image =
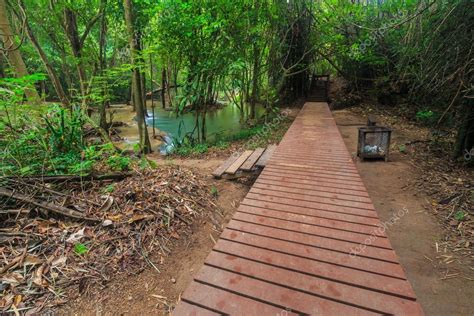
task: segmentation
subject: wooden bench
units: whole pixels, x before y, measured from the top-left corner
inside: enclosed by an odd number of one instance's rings
[[[276,148],[276,145],[269,145],[266,149],[262,148],[258,148],[254,150],[246,150],[242,152],[237,152],[233,154],[221,165],[212,173],[215,178],[233,179],[258,173],[264,167]]]

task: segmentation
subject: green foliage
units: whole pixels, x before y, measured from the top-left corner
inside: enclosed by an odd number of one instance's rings
[[[77,255],[81,255],[86,254],[89,250],[86,245],[81,243],[78,243],[74,245],[74,251]]]
[[[456,220],[461,221],[465,220],[467,215],[466,213],[462,211],[457,211],[459,212],[456,212],[454,217],[455,217]]]
[[[131,158],[116,154],[111,156],[106,160],[107,165],[113,170],[116,171],[125,171],[129,169],[131,162]]]
[[[84,129],[90,120],[86,110],[101,110],[101,123],[104,129],[105,105],[111,102],[124,102],[130,100],[131,70],[140,69],[144,76],[144,93],[161,85],[161,71],[165,72],[167,81],[174,86],[167,94],[177,113],[192,112],[196,116],[193,140],[176,146],[176,150],[185,155],[209,150],[206,146],[197,144],[206,142],[206,113],[221,99],[237,106],[242,122],[255,122],[257,118],[251,117],[250,104],[260,103],[268,107],[285,101],[286,94],[304,94],[309,73],[336,73],[348,79],[348,89],[375,95],[381,103],[397,106],[403,103],[411,117],[423,124],[434,125],[440,120],[446,125],[459,128],[461,149],[472,148],[472,114],[467,114],[473,95],[471,31],[474,11],[470,0],[436,1],[395,0],[391,1],[266,1],[187,1],[183,0],[133,1],[136,42],[140,47],[137,60],[131,61],[122,1],[36,1],[15,1],[9,4],[9,13],[20,12],[25,15],[50,67],[56,74],[72,105],[65,108],[57,106],[24,104],[25,88],[42,87],[47,101],[57,100],[51,79],[40,73],[46,69],[31,41],[24,41],[19,49],[31,75],[18,79],[7,66],[4,72],[9,78],[0,79],[0,145],[7,150],[1,154],[0,172],[26,174],[34,173],[89,172],[103,157],[87,155],[89,145],[84,138]],[[105,163],[116,170],[128,169],[127,160],[108,152],[104,158]],[[214,145],[219,148],[226,148],[229,141],[249,139],[257,133],[247,129]],[[74,21],[74,27],[68,27],[67,15]],[[72,42],[79,37],[79,45]]]
[[[210,192],[212,196],[217,197],[219,193],[218,190],[215,186],[211,186]]]
[[[105,192],[103,193],[112,193],[115,189],[115,183],[112,183],[104,187],[103,191]]]
[[[403,144],[398,146],[399,152],[403,153],[407,153],[406,146]]]
[[[10,78],[2,79],[1,84],[9,89],[1,90],[0,109],[4,114],[0,119],[0,146],[5,149],[0,153],[0,173],[7,175],[13,174],[23,176],[35,174],[85,174],[89,173],[104,160],[111,170],[123,171],[129,168],[131,163],[130,158],[117,153],[113,145],[108,143],[103,145],[89,145],[83,136],[86,125],[85,115],[79,107],[68,109],[55,104],[34,105],[22,104],[22,91],[32,84],[32,80],[36,80],[42,76],[28,76],[28,78]]]
[[[217,141],[214,146],[218,149],[225,149],[229,148],[230,144],[230,142],[221,140],[219,141]]]
[[[436,113],[430,110],[421,110],[423,111],[418,111],[416,114],[416,119],[420,122],[427,125],[431,125],[435,123],[439,117],[440,116]]]
[[[174,153],[181,156],[188,156],[194,154],[203,154],[207,152],[208,150],[208,146],[209,145],[200,143],[193,145],[189,144],[185,144],[180,146],[175,149]]]
[[[49,135],[49,145],[52,150],[56,152],[65,153],[73,151],[79,151],[83,149],[85,145],[83,138],[82,128],[84,124],[81,109],[76,107],[71,111],[67,111],[63,108],[55,104],[53,107],[49,109],[48,113],[42,117],[45,123],[46,128]]]
[[[263,126],[259,125],[261,126],[256,126],[248,128],[245,128],[238,131],[234,134],[228,136],[224,138],[227,141],[231,141],[229,142],[236,141],[245,140],[250,138],[258,134],[263,128]]]

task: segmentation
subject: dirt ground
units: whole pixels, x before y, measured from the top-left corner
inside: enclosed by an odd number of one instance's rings
[[[397,152],[392,152],[390,161],[355,162],[382,221],[389,221],[394,214],[403,209],[409,210],[387,230],[390,240],[427,315],[472,315],[474,292],[469,272],[472,276],[472,268],[454,260],[449,264],[444,264],[440,259],[445,254],[443,249],[436,249],[435,243],[442,237],[441,228],[432,214],[428,210],[429,199],[411,190],[407,183],[417,175],[407,155]],[[168,314],[207,256],[219,234],[208,220],[203,220],[193,224],[193,233],[187,237],[177,241],[170,256],[165,258],[153,258],[154,262],[162,262],[159,266],[161,274],[150,268],[137,275],[118,276],[109,282],[105,288],[94,290],[61,308],[58,313],[74,315],[128,315],[143,314],[164,315]],[[225,225],[247,192],[251,183],[241,183],[222,180],[218,181],[209,177],[209,181],[215,185],[219,192],[218,205],[225,214],[221,227]],[[365,118],[347,109],[333,112],[349,151],[355,156],[358,124],[365,125]],[[192,159],[158,160],[162,163],[185,165],[208,175],[219,165],[222,159]],[[393,127],[392,143],[401,143],[418,137]]]
[[[443,249],[436,249],[436,244],[442,237],[442,231],[440,226],[433,215],[429,213],[427,205],[431,202],[428,197],[418,194],[412,190],[408,184],[410,180],[418,176],[408,156],[402,153],[392,150],[389,162],[377,161],[360,162],[357,158],[356,163],[358,169],[382,221],[387,223],[393,215],[404,208],[409,211],[387,230],[389,238],[424,310],[427,315],[472,315],[473,306],[474,290],[472,279],[466,276],[472,275],[472,269],[456,261],[446,265],[439,257],[446,255]],[[357,124],[365,124],[365,118],[358,116],[347,110],[340,110],[333,113],[347,147],[356,156],[357,136]],[[393,126],[392,143],[401,144],[411,140],[418,139],[421,135],[397,130],[397,126]],[[450,277],[458,274],[458,277]]]
[[[79,315],[136,315],[141,314],[168,315],[178,300],[180,295],[192,279],[193,274],[198,270],[218,238],[220,231],[216,231],[210,219],[204,218],[192,224],[192,234],[176,241],[171,251],[171,255],[167,257],[155,256],[150,259],[156,263],[161,272],[159,273],[151,267],[137,275],[120,275],[113,279],[102,289],[97,288],[62,307],[57,312],[58,314]],[[217,188],[218,194],[217,204],[224,217],[220,224],[222,229],[229,220],[248,190],[250,186],[239,182],[219,181],[214,180],[210,175],[213,170],[218,167],[221,161],[217,159],[204,161],[195,159],[181,160],[164,160],[156,157],[159,163],[168,164],[177,164],[191,168],[196,172],[201,172],[209,176],[209,182]]]

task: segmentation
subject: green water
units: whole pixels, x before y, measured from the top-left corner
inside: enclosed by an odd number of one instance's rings
[[[222,136],[228,136],[235,135],[243,127],[240,121],[240,112],[237,106],[233,104],[229,104],[221,108],[211,111],[206,114],[206,134],[208,140],[214,140],[217,135]],[[167,133],[170,138],[182,138],[188,132],[192,132],[195,125],[195,117],[193,113],[187,113],[177,116],[175,112],[162,109],[161,104],[157,102],[155,110],[155,127],[164,132]],[[263,115],[265,110],[262,106],[256,106],[256,112],[258,118]],[[148,126],[152,126],[153,121],[152,116],[152,112],[149,105],[149,116],[147,119]]]

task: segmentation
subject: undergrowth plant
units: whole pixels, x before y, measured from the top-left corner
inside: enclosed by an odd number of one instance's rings
[[[33,75],[26,78],[5,78],[0,80],[0,110],[2,114],[0,118],[0,168],[0,175],[17,175],[21,176],[43,174],[84,174],[89,173],[98,168],[102,170],[123,171],[129,169],[131,164],[131,158],[123,155],[115,149],[113,145],[109,143],[104,144],[87,141],[84,136],[86,130],[92,130],[92,126],[87,125],[86,115],[79,105],[66,108],[56,104],[36,104],[24,103],[24,90],[37,80],[41,80],[42,75]]]

